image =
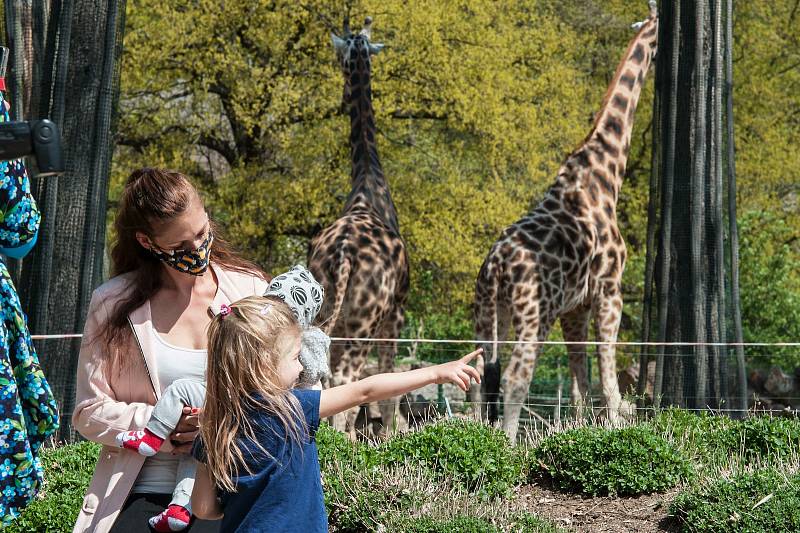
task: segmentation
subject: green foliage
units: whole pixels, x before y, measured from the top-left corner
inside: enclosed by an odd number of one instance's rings
[[[706,462],[713,461],[721,462],[740,455],[747,462],[757,459],[769,461],[780,460],[800,454],[800,420],[765,416],[753,416],[743,420],[733,420],[724,416],[716,416],[703,412],[697,414],[678,409],[669,409],[659,414],[650,423],[658,433],[669,435],[669,439],[677,445],[683,453],[698,461]]]
[[[593,495],[601,494],[632,495],[655,492],[671,488],[691,477],[692,469],[688,460],[672,445],[647,426],[633,426],[622,429],[608,429],[593,427],[584,427],[552,435],[544,439],[534,451],[532,457],[536,464],[530,472],[545,474],[554,480],[563,489],[575,489]]]
[[[396,530],[405,533],[498,533],[506,531],[512,531],[516,533],[557,533],[563,530],[548,522],[530,513],[520,513],[510,517],[505,527],[490,519],[471,516],[459,516],[448,518],[437,518],[426,516],[407,519],[396,525]]]
[[[732,430],[737,426],[736,421],[724,416],[716,416],[707,412],[693,412],[675,408],[671,408],[661,412],[649,422],[656,432],[663,435],[696,463],[722,462],[728,459],[732,453],[738,452],[741,441],[737,431]]]
[[[84,495],[90,481],[98,455],[100,446],[89,441],[74,445],[42,450],[41,458],[45,471],[45,485],[39,495],[5,531],[10,533],[27,532],[55,533],[71,530],[83,502]]]
[[[425,270],[416,274],[409,298],[411,304],[405,311],[405,325],[401,335],[404,338],[455,339],[474,339],[472,314],[469,308],[461,306],[449,306],[443,309],[435,296],[434,273],[430,270]],[[455,356],[469,352],[473,347],[469,344],[438,344],[423,343],[410,348],[411,355],[418,359],[437,363],[451,361]]]
[[[502,530],[482,518],[465,516],[462,516],[444,520],[438,520],[433,518],[425,517],[409,520],[399,528],[401,532],[408,533],[451,533],[455,532],[472,533],[501,533]]]
[[[796,246],[800,241],[800,231],[776,212],[748,211],[740,217],[741,251],[741,265],[742,319],[745,342],[779,342],[800,338],[800,255]],[[775,364],[790,370],[800,365],[800,355],[796,348],[757,347],[748,349],[748,354],[752,354],[752,366],[768,367]]]
[[[327,466],[337,462],[345,463],[359,469],[369,468],[377,463],[377,456],[375,448],[362,442],[353,442],[343,433],[334,429],[326,421],[320,423],[316,436],[316,440],[321,468],[325,470]]]
[[[682,522],[684,531],[701,532],[738,531],[752,533],[769,533],[779,531],[800,531],[800,474],[788,475],[779,469],[771,468],[757,472],[737,475],[729,479],[721,479],[706,485],[700,485],[686,489],[677,496],[670,506],[670,512]]]
[[[382,493],[376,490],[363,489],[359,490],[359,485],[367,473],[374,473],[373,465],[377,462],[375,449],[367,444],[351,441],[345,434],[334,429],[326,422],[321,422],[316,435],[316,439],[321,470],[323,474],[324,497],[329,516],[329,521],[342,531],[362,531],[368,523],[372,523],[381,512],[375,511],[390,507],[398,495],[402,501],[402,494]],[[375,479],[369,478],[370,483],[374,483]]]
[[[520,533],[559,533],[565,531],[551,523],[531,513],[523,512],[513,517],[513,526],[512,531]]]
[[[519,451],[512,447],[504,433],[480,423],[460,420],[449,420],[435,423],[416,431],[396,436],[379,447],[381,464],[396,465],[412,462],[422,464],[436,475],[450,477],[470,490],[489,497],[507,495],[522,479],[523,463]]]
[[[766,416],[756,416],[747,419],[733,428],[739,438],[746,458],[755,458],[780,459],[800,454],[800,420],[796,419],[774,418]]]
[[[410,252],[413,287],[427,275],[430,285],[411,294],[408,334],[421,329],[432,335],[467,335],[475,273],[499,231],[525,213],[551,181],[564,155],[582,140],[630,35],[629,24],[645,15],[645,4],[634,10],[629,0],[575,0],[531,2],[361,0],[349,3],[354,27],[367,13],[375,17],[374,39],[388,46],[373,62],[373,84],[379,148]],[[187,3],[128,1],[119,135],[110,191],[112,207],[126,175],[134,166],[161,165],[188,171],[204,190],[209,208],[238,247],[273,272],[303,260],[309,239],[339,214],[349,187],[348,118],[338,114],[342,82],[329,41],[329,30],[343,19],[344,4],[330,0],[260,2],[203,0]],[[781,340],[799,337],[800,213],[800,151],[789,148],[800,143],[800,68],[800,31],[794,3],[758,0],[735,3],[734,81],[739,210],[742,215],[742,301],[746,340]],[[623,278],[625,301],[621,340],[635,339],[639,333],[651,135],[652,85],[649,81],[642,94],[617,213],[630,258]],[[438,360],[444,352],[420,347],[421,354]],[[751,213],[769,213],[763,223],[753,224]],[[773,220],[784,224],[778,234]]]

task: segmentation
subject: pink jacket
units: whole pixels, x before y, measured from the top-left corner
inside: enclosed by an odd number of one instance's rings
[[[132,312],[128,318],[134,333],[121,358],[126,364],[124,371],[110,370],[103,363],[108,346],[96,337],[100,327],[108,317],[109,313],[129,289],[130,275],[121,275],[108,281],[93,292],[79,355],[76,391],[76,405],[72,419],[75,429],[87,439],[104,445],[72,533],[94,532],[103,533],[109,531],[129,494],[145,460],[142,455],[116,447],[115,436],[121,431],[144,428],[160,393],[154,351],[149,301]],[[257,277],[221,269],[212,265],[218,280],[218,290],[211,307],[218,309],[222,303],[229,304],[241,298],[266,292],[268,282]],[[172,448],[167,442],[162,450],[168,451]]]

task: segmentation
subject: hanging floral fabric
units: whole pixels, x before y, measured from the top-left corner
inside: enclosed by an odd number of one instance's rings
[[[39,365],[39,361],[28,330],[26,317],[22,310],[19,298],[5,263],[0,257],[0,514],[3,526],[9,524],[33,498],[41,487],[43,474],[38,452],[42,444],[58,427],[58,417],[56,401]],[[30,191],[29,179],[23,161],[0,161],[0,253],[10,257],[21,258],[32,248],[36,241],[40,218],[39,212]],[[9,121],[8,105],[3,94],[4,86],[0,77],[0,122]]]

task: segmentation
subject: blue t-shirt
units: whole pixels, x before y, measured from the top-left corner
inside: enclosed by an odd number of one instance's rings
[[[315,434],[319,424],[320,390],[292,390],[301,405],[310,434],[309,440],[301,446],[286,436],[282,425],[278,420],[263,412],[253,412],[250,419],[260,444],[275,458],[266,458],[252,442],[241,442],[242,451],[253,474],[235,477],[236,492],[232,493],[217,488],[224,514],[220,531],[231,532],[328,532]],[[201,461],[204,454],[203,445],[198,438],[193,453]]]

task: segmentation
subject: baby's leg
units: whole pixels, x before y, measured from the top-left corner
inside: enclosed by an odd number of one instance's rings
[[[191,518],[191,495],[194,483],[196,468],[196,463],[190,455],[182,455],[179,461],[177,475],[176,484],[171,502],[165,511],[149,519],[150,526],[158,532],[181,531],[189,525]]]
[[[206,389],[204,382],[190,379],[178,379],[167,387],[152,411],[150,419],[144,430],[133,430],[120,433],[116,438],[118,445],[135,451],[148,457],[156,454],[167,437],[174,431],[182,414],[182,410],[184,406],[200,407],[204,405]]]
[[[180,420],[183,406],[202,407],[205,401],[206,387],[204,382],[190,379],[178,379],[165,389],[164,393],[155,406],[146,428],[162,439],[166,439],[168,435],[172,433]]]

